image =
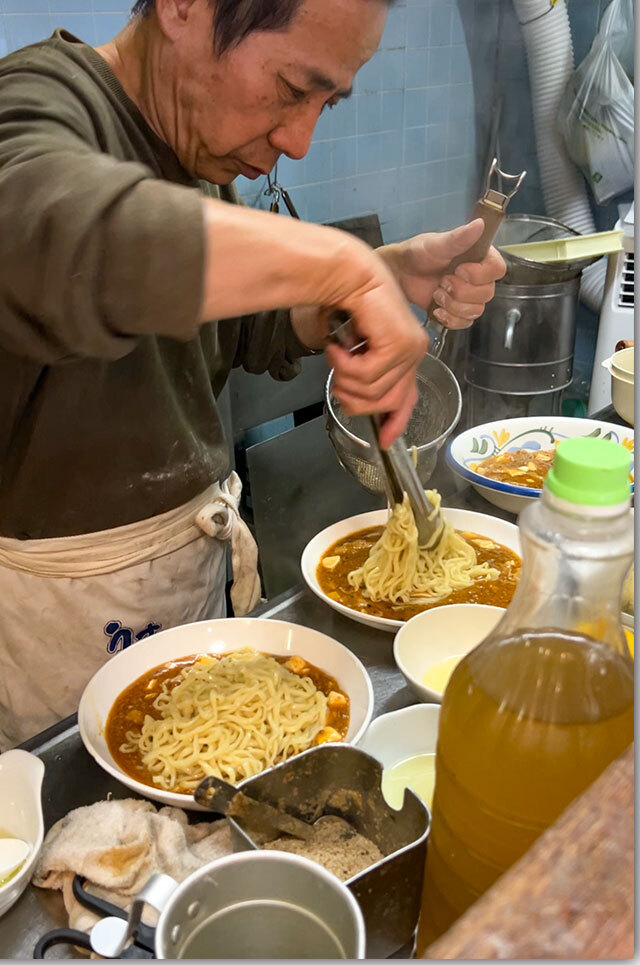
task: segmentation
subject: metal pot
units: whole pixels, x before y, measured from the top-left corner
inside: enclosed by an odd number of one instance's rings
[[[487,305],[482,317],[471,329],[465,381],[476,389],[512,396],[534,396],[557,392],[569,385],[572,379],[577,307],[581,271],[597,259],[583,258],[568,262],[545,264],[525,259],[504,250],[504,245],[574,236],[579,233],[555,220],[541,216],[514,214],[504,219],[494,241],[507,263],[506,276],[496,284],[494,299]]]
[[[104,918],[93,927],[90,938],[92,950],[103,957],[118,958],[135,935],[146,904],[160,913],[155,930],[155,957],[159,959],[363,959],[365,955],[365,932],[362,914],[355,898],[342,882],[319,865],[299,855],[269,851],[247,851],[213,861],[190,875],[180,884],[167,875],[153,875],[131,906],[128,922],[120,918]]]
[[[484,390],[515,395],[528,395],[551,392],[564,388],[571,382],[576,325],[576,307],[579,290],[579,278],[572,278],[556,284],[528,285],[497,284],[494,299],[488,304],[482,317],[472,328],[466,382]]]

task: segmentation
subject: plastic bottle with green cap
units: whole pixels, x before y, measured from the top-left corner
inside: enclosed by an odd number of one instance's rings
[[[633,664],[620,620],[622,584],[633,559],[633,525],[630,510],[631,453],[618,443],[593,437],[565,440],[558,447],[540,499],[528,504],[518,518],[522,550],[522,570],[514,598],[492,634],[458,664],[444,693],[440,717],[433,810],[418,940],[419,955],[503,874],[633,740]]]

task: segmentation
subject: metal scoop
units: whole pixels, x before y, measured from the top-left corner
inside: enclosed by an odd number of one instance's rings
[[[376,415],[369,416],[374,441],[384,470],[386,495],[392,505],[401,504],[406,491],[411,506],[418,534],[419,545],[433,548],[438,545],[442,536],[444,524],[439,511],[427,498],[403,436],[399,436],[386,450],[381,447],[379,441],[379,435],[382,424],[381,417]],[[336,309],[329,316],[330,338],[349,352],[366,351],[366,340],[359,339],[353,327],[351,316],[346,312]]]
[[[269,841],[283,832],[298,838],[308,840],[314,831],[311,826],[299,819],[270,805],[257,800],[248,796],[234,786],[219,778],[212,775],[203,779],[195,790],[194,796],[197,803],[213,811],[235,819],[242,827],[253,834],[258,833]]]

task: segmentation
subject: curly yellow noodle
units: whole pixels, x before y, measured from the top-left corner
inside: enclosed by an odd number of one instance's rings
[[[272,657],[263,655],[250,648],[243,648],[218,659],[204,658],[181,670],[177,677],[165,680],[152,706],[161,714],[159,720],[146,715],[140,734],[130,730],[119,750],[125,753],[139,752],[143,766],[152,774],[154,784],[166,790],[193,791],[203,777],[212,774],[235,784],[309,747],[327,719],[327,698],[309,678],[294,674]]]
[[[362,590],[364,596],[373,601],[386,601],[399,604],[439,602],[456,589],[463,589],[480,580],[496,580],[500,571],[486,563],[478,564],[474,548],[445,521],[441,541],[435,549],[419,546],[418,535],[409,501],[405,493],[404,501],[393,508],[381,537],[372,548],[364,565],[348,574],[350,586]],[[442,498],[437,491],[431,490],[426,493],[437,513]]]

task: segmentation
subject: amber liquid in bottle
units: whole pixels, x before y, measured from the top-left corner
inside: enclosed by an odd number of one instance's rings
[[[633,741],[633,664],[628,654],[618,652],[611,646],[582,635],[562,630],[536,628],[482,644],[458,665],[447,688],[440,718],[432,828],[429,841],[417,951],[419,956],[532,845],[535,840],[561,813]]]

